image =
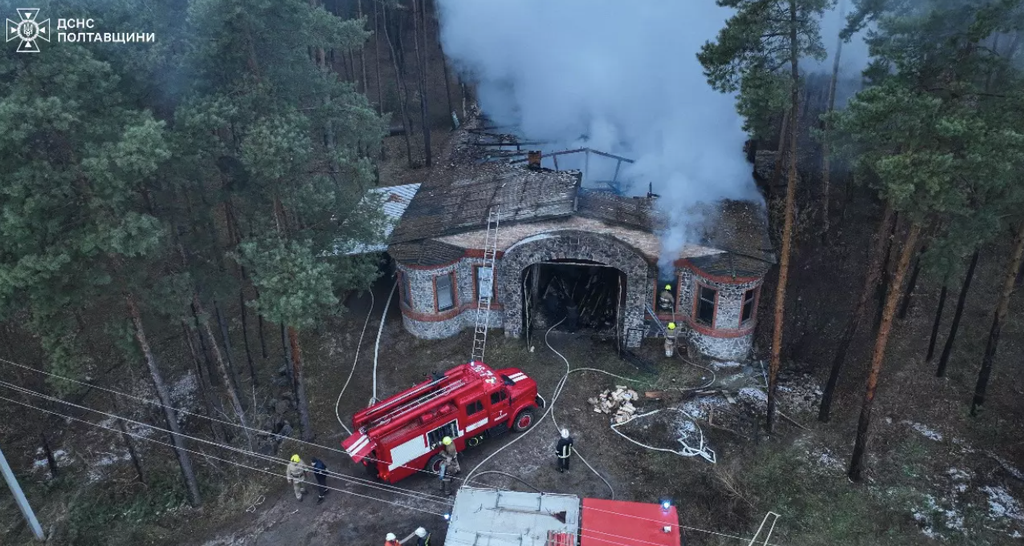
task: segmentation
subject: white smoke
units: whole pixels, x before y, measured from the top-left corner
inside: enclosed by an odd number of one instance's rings
[[[691,231],[702,219],[694,211],[697,205],[725,199],[761,200],[742,150],[746,137],[732,97],[710,89],[695,55],[706,40],[713,40],[731,13],[710,0],[513,0],[501,2],[478,0],[438,0],[443,48],[459,72],[477,84],[480,107],[496,124],[517,126],[524,137],[556,143],[549,149],[585,146],[636,159],[619,173],[630,181],[631,194],[647,192],[649,182],[661,197],[657,202],[670,218],[670,230],[662,236],[663,266],[671,263],[686,242],[694,242]],[[588,182],[612,178],[614,160],[590,160]],[[561,169],[567,167],[568,157],[559,159]]]
[[[868,65],[870,60],[869,49],[865,40],[869,31],[875,26],[871,24],[861,30],[842,43],[839,58],[839,67],[836,92],[836,107],[841,109],[854,94],[862,88],[862,72]],[[820,35],[827,54],[827,58],[820,60],[809,58],[801,59],[801,65],[804,71],[823,73],[831,75],[837,50],[840,32],[847,26],[847,19],[855,8],[853,0],[838,0],[834,6],[823,14],[820,23]]]

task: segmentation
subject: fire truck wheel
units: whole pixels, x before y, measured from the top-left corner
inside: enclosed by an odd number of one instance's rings
[[[482,436],[475,436],[477,437],[472,437],[468,439],[466,443],[467,447],[476,447],[482,442],[483,438]]]
[[[534,421],[534,417],[533,412],[529,409],[523,409],[515,418],[513,424],[513,430],[516,432],[523,432],[530,428]]]
[[[425,469],[428,472],[436,474],[440,473],[442,464],[444,460],[443,454],[436,454],[428,460]]]

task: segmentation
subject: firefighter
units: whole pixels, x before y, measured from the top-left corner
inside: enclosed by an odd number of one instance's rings
[[[558,442],[556,448],[556,455],[558,462],[558,472],[563,473],[569,470],[571,453],[572,453],[573,440],[569,433],[568,429],[561,429],[561,437]]]
[[[673,312],[675,308],[675,300],[672,291],[672,286],[668,283],[658,297],[660,311]]]
[[[416,546],[429,546],[430,542],[430,534],[424,527],[419,527],[413,532],[417,538]]]
[[[401,543],[398,541],[396,535],[393,533],[387,533],[386,538],[385,546],[400,546]]]
[[[457,451],[452,438],[446,436],[441,440],[444,447],[442,453],[443,459],[439,475],[440,484],[442,493],[449,497],[452,493],[451,484],[454,476],[460,472],[460,468],[457,457]]]
[[[303,484],[306,476],[306,469],[305,465],[298,454],[294,454],[291,458],[291,460],[287,467],[286,476],[289,483],[293,485],[295,496],[301,502],[306,491]]]
[[[327,468],[324,462],[318,458],[313,458],[312,463],[313,473],[318,485],[318,499],[317,504],[322,503],[329,490],[326,486],[327,474]]]
[[[668,322],[665,338],[665,356],[671,358],[674,354],[677,331],[675,322]]]

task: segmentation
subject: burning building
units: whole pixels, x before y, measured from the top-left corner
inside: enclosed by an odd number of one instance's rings
[[[662,260],[659,235],[668,221],[655,207],[656,195],[633,197],[616,192],[617,180],[584,185],[581,171],[559,170],[556,156],[526,151],[514,137],[498,135],[497,142],[481,142],[481,134],[494,141],[495,134],[483,131],[485,121],[478,117],[468,120],[452,138],[442,157],[443,163],[413,194],[391,234],[387,249],[397,269],[404,326],[412,335],[428,340],[449,337],[479,322],[513,337],[530,336],[534,330],[555,325],[572,330],[588,330],[615,338],[626,347],[637,347],[643,338],[664,335],[666,323],[675,321],[680,332],[699,352],[716,359],[744,359],[751,350],[763,278],[774,261],[761,204],[726,200],[698,212],[703,219],[697,244],[685,244],[678,254]],[[488,248],[494,253],[494,283],[489,274]],[[490,305],[480,306],[481,289],[490,293]],[[555,168],[545,168],[541,163],[550,156]]]

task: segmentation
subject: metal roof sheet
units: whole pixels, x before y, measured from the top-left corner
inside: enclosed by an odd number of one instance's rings
[[[458,491],[452,511],[445,543],[450,546],[545,546],[548,540],[549,532],[574,534],[578,531],[580,523],[580,498],[573,495],[521,492],[462,487]],[[565,511],[564,523],[553,515]]]
[[[587,498],[582,501],[582,521],[580,546],[680,546],[681,539],[678,515],[674,505],[665,510],[658,504],[643,503]]]
[[[389,187],[369,188],[357,207],[379,207],[383,212],[387,220],[384,224],[379,239],[381,243],[373,243],[357,242],[344,254],[351,255],[378,252],[385,252],[388,246],[388,242],[395,227],[400,221],[422,184],[417,183]]]

